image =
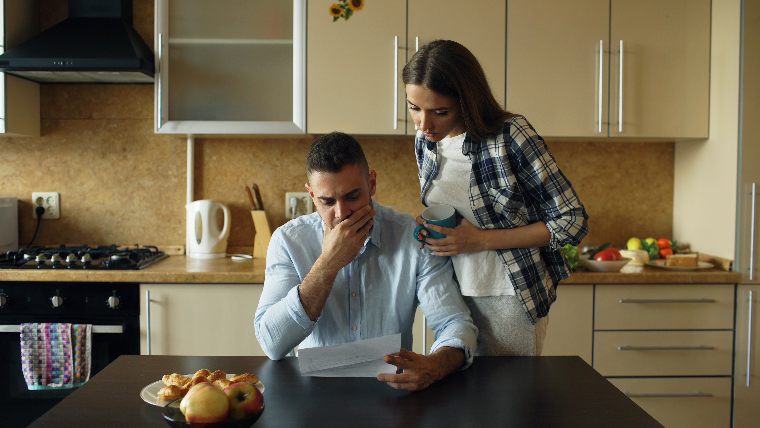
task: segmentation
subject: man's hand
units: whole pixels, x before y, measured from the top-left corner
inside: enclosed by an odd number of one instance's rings
[[[358,254],[365,242],[374,223],[375,210],[371,205],[367,205],[344,219],[336,219],[336,223],[330,226],[326,225],[321,258],[327,263],[337,270],[341,269],[353,260]]]
[[[391,354],[385,356],[384,361],[398,368],[397,374],[382,373],[377,376],[378,380],[385,382],[390,386],[396,389],[414,391],[422,390],[428,387],[436,381],[445,376],[444,369],[434,359],[429,356],[424,356],[402,348],[399,353]]]

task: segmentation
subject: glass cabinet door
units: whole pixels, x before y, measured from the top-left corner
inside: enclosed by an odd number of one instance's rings
[[[305,129],[305,0],[250,1],[246,0],[185,0],[179,1],[159,0],[156,5],[156,52],[158,68],[156,79],[156,132],[191,134],[258,134],[303,133]]]

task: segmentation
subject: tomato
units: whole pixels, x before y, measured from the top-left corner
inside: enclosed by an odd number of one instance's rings
[[[667,258],[668,255],[672,255],[673,254],[673,250],[670,248],[661,248],[659,251],[659,256],[662,258]]]
[[[661,238],[657,240],[657,245],[659,249],[671,248],[671,242],[669,239],[665,238]]]
[[[595,254],[594,259],[596,261],[618,261],[622,259],[621,255],[617,249],[613,247],[609,247]]]

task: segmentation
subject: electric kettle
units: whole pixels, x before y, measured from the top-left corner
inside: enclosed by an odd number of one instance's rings
[[[230,230],[230,209],[222,204],[213,200],[198,200],[190,203],[186,206],[187,216],[187,233],[186,240],[188,257],[204,259],[219,258],[225,257],[227,248],[227,241]],[[219,224],[222,219],[220,216],[224,216],[221,228]]]

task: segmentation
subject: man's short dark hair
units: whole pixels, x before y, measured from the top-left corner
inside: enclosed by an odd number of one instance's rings
[[[306,167],[307,177],[309,177],[315,172],[325,172],[336,173],[343,169],[346,165],[359,165],[365,172],[369,172],[368,164],[364,153],[358,141],[351,136],[347,134],[339,132],[333,132],[328,134],[317,137],[311,144],[308,151],[306,159]]]

